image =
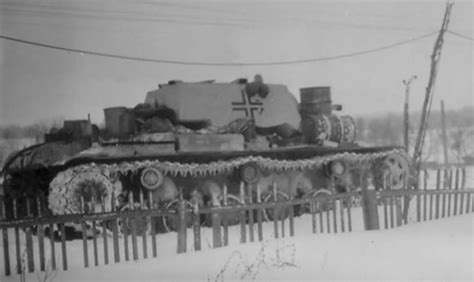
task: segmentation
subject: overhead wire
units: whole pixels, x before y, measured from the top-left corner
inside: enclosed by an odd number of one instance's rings
[[[184,14],[174,13],[161,9],[148,9],[146,13],[135,11],[114,10],[106,9],[99,9],[60,5],[45,4],[21,3],[14,3],[9,2],[0,4],[4,9],[10,13],[18,13],[23,14],[28,13],[35,16],[41,16],[41,14],[61,14],[71,16],[91,18],[99,20],[114,20],[155,22],[181,24],[206,25],[221,27],[237,27],[244,28],[257,27],[262,25],[275,26],[279,23],[286,23],[303,24],[307,27],[313,27],[318,25],[322,25],[334,27],[376,30],[409,31],[428,31],[425,29],[402,26],[392,26],[372,24],[366,24],[343,22],[328,21],[311,18],[297,17],[275,17],[275,15],[270,15],[270,21],[253,17],[249,17],[249,13],[238,10],[227,9],[223,10],[219,9],[188,5],[178,5],[175,3],[159,3],[167,7],[185,9],[194,11],[198,10],[213,13],[218,13],[218,17],[214,14],[200,14],[186,13]]]
[[[41,43],[7,36],[0,35],[0,38],[11,41],[29,45],[64,51],[82,54],[119,59],[145,62],[181,65],[210,66],[234,67],[235,66],[262,66],[283,65],[287,65],[307,63],[311,63],[321,61],[326,61],[358,56],[381,51],[393,48],[427,38],[437,33],[436,31],[413,38],[396,42],[391,44],[370,49],[337,55],[306,59],[280,61],[258,62],[213,62],[186,61],[163,59],[159,59],[131,56],[123,55],[87,50],[59,46]]]
[[[111,20],[129,22],[149,22],[162,23],[192,25],[217,26],[222,27],[251,27],[250,25],[243,23],[235,22],[227,20],[210,20],[203,18],[181,17],[159,16],[147,17],[125,16],[93,13],[89,12],[75,11],[62,11],[50,10],[38,11],[21,9],[11,8],[3,8],[11,15],[14,13],[22,15],[37,17],[45,17],[59,15],[70,17],[103,21]]]
[[[460,33],[449,30],[447,30],[448,33],[457,37],[462,38],[468,40],[474,41],[474,38],[470,37],[466,35],[464,35]]]

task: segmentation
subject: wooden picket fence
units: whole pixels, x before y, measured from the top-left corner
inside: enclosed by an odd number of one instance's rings
[[[249,203],[229,206],[219,206],[200,208],[195,204],[191,210],[187,209],[184,201],[181,202],[178,211],[180,222],[188,222],[188,218],[192,218],[192,233],[194,250],[201,250],[201,228],[199,219],[203,216],[211,217],[212,239],[212,247],[215,248],[229,245],[229,221],[236,223],[239,228],[239,243],[261,241],[265,238],[281,238],[295,235],[295,217],[305,214],[311,215],[311,229],[313,233],[329,233],[352,232],[352,215],[351,210],[353,199],[359,196],[359,192],[350,192],[335,195],[322,195],[316,198],[294,199],[282,201]],[[187,251],[187,233],[188,229],[186,225],[181,224],[177,234],[178,238],[178,253],[183,253]],[[264,222],[271,222],[273,226],[271,234],[265,236],[263,226]],[[278,191],[276,189],[272,192],[276,195]]]
[[[151,245],[151,257],[157,257],[157,247],[156,240],[157,234],[155,226],[156,218],[174,215],[161,209],[155,208],[151,196],[146,204],[141,194],[140,206],[131,205],[131,209],[123,211],[113,210],[107,213],[103,202],[101,206],[102,212],[98,213],[85,213],[54,216],[41,214],[41,202],[39,198],[34,202],[37,208],[36,214],[31,211],[31,199],[25,199],[27,204],[27,211],[26,216],[19,218],[16,201],[12,201],[14,219],[0,220],[0,226],[3,238],[3,255],[5,276],[12,275],[12,265],[10,253],[10,234],[9,230],[13,229],[15,245],[15,272],[19,274],[23,271],[35,272],[35,257],[33,239],[37,240],[40,271],[46,271],[46,260],[50,263],[51,270],[56,270],[58,266],[56,248],[60,248],[62,270],[68,270],[68,258],[67,243],[71,242],[66,238],[68,224],[80,225],[84,267],[89,267],[91,264],[89,250],[92,243],[93,265],[99,266],[99,254],[98,241],[102,239],[103,251],[101,255],[104,265],[112,262],[119,263],[123,253],[123,261],[138,260],[138,238],[142,237],[142,258],[148,258],[148,240]],[[0,219],[6,214],[6,204],[0,200]],[[147,219],[150,225],[150,229],[138,228]],[[24,233],[25,242],[24,253],[22,250],[21,233]],[[119,251],[121,248],[119,242],[123,242],[123,252]],[[49,242],[49,252],[46,251],[48,240]],[[111,245],[112,250],[108,249]]]
[[[230,245],[230,235],[237,236],[239,243],[254,242],[266,239],[293,236],[300,232],[325,233],[353,232],[354,221],[363,222],[362,230],[390,229],[410,223],[437,219],[474,212],[474,189],[465,189],[465,170],[459,168],[452,170],[437,170],[433,188],[428,183],[428,174],[425,170],[418,190],[409,189],[397,190],[388,189],[377,191],[362,186],[360,190],[339,194],[321,194],[317,197],[292,199],[266,202],[261,200],[260,190],[258,186],[241,185],[239,203],[229,203],[225,192],[222,205],[202,207],[181,199],[177,201],[177,207],[175,211],[164,210],[156,205],[149,195],[147,200],[140,194],[140,204],[131,205],[130,210],[106,212],[104,204],[100,213],[88,213],[54,216],[41,213],[42,200],[38,199],[27,199],[26,217],[19,217],[17,211],[13,211],[13,218],[5,219],[6,207],[16,207],[15,203],[9,205],[1,201],[0,228],[2,234],[3,258],[4,271],[6,276],[19,273],[24,269],[29,272],[46,270],[48,261],[52,270],[60,269],[69,270],[68,260],[70,253],[66,236],[66,225],[73,223],[80,226],[81,234],[83,266],[87,267],[159,256],[157,238],[164,234],[157,234],[156,221],[163,217],[171,217],[175,219],[177,244],[177,253],[203,250],[202,235],[205,230],[210,232],[212,240],[211,249]],[[296,228],[295,219],[302,216],[308,217],[310,228]],[[275,184],[272,191],[274,199],[278,199],[279,188]],[[360,217],[360,213],[353,213],[356,208],[362,211],[362,220],[353,216]],[[139,228],[148,222],[151,228]],[[360,202],[362,207],[354,206],[355,202]],[[133,202],[131,194],[128,201]]]
[[[474,189],[466,189],[465,185],[466,181],[466,173],[464,168],[457,168],[453,169],[437,169],[436,174],[435,187],[428,187],[429,174],[425,169],[422,174],[423,179],[419,185],[419,190],[384,190],[377,193],[378,202],[383,208],[383,228],[388,229],[409,223],[409,217],[410,205],[414,205],[413,211],[414,217],[412,221],[419,222],[444,218],[474,212],[474,205],[473,200]]]

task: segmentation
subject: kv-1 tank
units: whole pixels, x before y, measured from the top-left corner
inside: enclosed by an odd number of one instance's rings
[[[227,200],[235,204],[244,204],[257,196],[256,186],[262,201],[278,201],[292,198],[315,197],[321,193],[336,193],[357,189],[364,181],[380,190],[387,182],[391,188],[403,188],[409,173],[409,160],[401,147],[360,147],[356,141],[356,126],[351,116],[334,114],[343,106],[332,104],[330,87],[312,87],[300,89],[300,104],[284,84],[265,84],[259,74],[251,81],[238,79],[230,83],[170,81],[147,93],[145,101],[132,108],[114,107],[104,109],[105,127],[101,128],[87,120],[65,121],[63,128],[51,130],[45,137],[45,142],[17,152],[8,159],[3,169],[5,180],[5,193],[7,198],[22,198],[39,195],[47,205],[47,212],[57,215],[84,212],[96,212],[104,209],[108,211],[125,209],[140,202],[139,195],[149,195],[156,206],[174,210],[178,198],[196,202],[201,206],[221,204],[225,190]],[[251,187],[244,201],[238,196],[242,186]],[[95,203],[85,211],[80,201]],[[272,193],[272,186],[278,185],[278,193]],[[164,230],[172,229],[165,219]]]

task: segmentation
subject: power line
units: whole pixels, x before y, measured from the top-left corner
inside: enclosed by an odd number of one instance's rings
[[[0,35],[0,38],[7,40],[25,44],[63,51],[96,56],[135,61],[170,64],[181,65],[210,66],[238,67],[245,66],[261,66],[284,65],[318,62],[319,61],[326,61],[351,57],[382,51],[417,41],[431,36],[437,33],[436,31],[413,38],[397,42],[387,45],[375,48],[343,54],[316,58],[284,61],[264,62],[219,62],[213,63],[193,61],[185,61],[139,57],[114,54],[64,47],[46,44]]]
[[[149,9],[152,13],[144,13],[136,11],[112,10],[108,9],[86,8],[60,5],[42,4],[8,3],[0,3],[8,13],[25,14],[29,14],[33,16],[58,15],[65,15],[78,17],[91,18],[98,20],[108,20],[157,22],[177,24],[206,25],[221,27],[232,27],[249,28],[264,25],[274,26],[279,23],[286,23],[303,24],[308,27],[321,25],[334,27],[373,30],[406,31],[428,31],[424,29],[412,27],[379,25],[329,21],[311,19],[288,17],[269,17],[270,21],[249,17],[248,11],[243,13],[239,10],[227,9],[213,9],[200,6],[194,6],[172,3],[159,3],[160,6],[179,8],[192,11],[217,12],[219,17],[214,15],[189,13],[181,14],[166,12],[164,8],[159,10]],[[151,5],[154,3],[146,3]],[[160,12],[157,14],[152,12]]]
[[[451,34],[460,38],[462,38],[468,40],[474,41],[474,38],[470,37],[466,35],[465,35],[449,30],[446,31]]]

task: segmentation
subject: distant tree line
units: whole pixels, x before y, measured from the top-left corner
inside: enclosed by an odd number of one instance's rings
[[[47,122],[39,122],[29,125],[22,126],[18,125],[12,125],[0,126],[0,167],[2,166],[5,160],[11,153],[15,151],[20,150],[24,147],[43,142],[44,140],[44,135],[50,131],[50,129],[54,127],[59,128],[62,126],[62,121],[58,120],[57,121]]]
[[[357,138],[364,143],[372,145],[403,145],[404,122],[402,113],[387,113],[370,116],[358,116],[354,118],[357,129]],[[455,110],[445,111],[446,121],[446,126],[448,131],[456,130],[456,136],[462,135],[465,130],[474,126],[474,106],[470,106]],[[441,115],[440,111],[431,111],[430,120],[428,128],[430,130],[441,131]],[[410,135],[417,135],[419,128],[419,122],[421,117],[421,113],[410,113],[410,126],[409,131]],[[410,137],[412,144],[413,145],[414,139]]]
[[[403,145],[403,115],[400,113],[382,113],[382,114],[362,116],[355,116],[354,119],[357,129],[357,139],[361,144],[382,146],[387,145]],[[25,146],[37,143],[44,142],[44,134],[49,132],[51,128],[62,128],[62,120],[57,120],[50,122],[40,122],[24,126],[16,125],[0,126],[0,165],[4,163],[5,158],[13,151],[21,149]],[[455,110],[446,111],[446,123],[449,133],[449,146],[459,161],[473,150],[470,140],[470,136],[474,134],[474,106],[470,106]],[[433,111],[430,116],[430,120],[428,137],[425,144],[425,158],[427,158],[432,154],[437,154],[441,143],[441,115],[439,111]],[[420,113],[410,113],[410,137],[411,147],[414,144],[419,125]]]

